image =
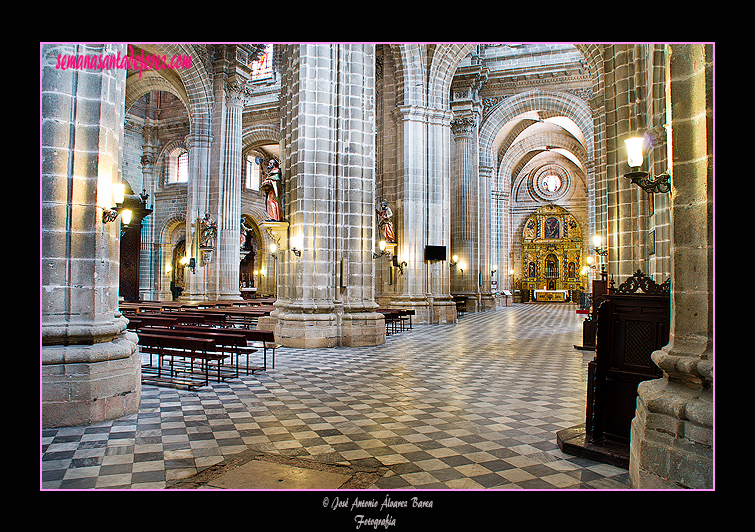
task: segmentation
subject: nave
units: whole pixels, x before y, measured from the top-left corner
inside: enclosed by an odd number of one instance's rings
[[[42,430],[42,489],[79,489],[248,488],[255,483],[223,484],[207,472],[219,471],[239,457],[252,453],[256,460],[284,463],[302,468],[346,472],[344,488],[354,487],[352,471],[369,472],[359,487],[373,489],[630,489],[627,470],[561,453],[556,442],[556,431],[584,422],[587,366],[595,353],[573,349],[582,337],[582,318],[569,303],[524,303],[466,315],[453,325],[416,325],[410,330],[388,336],[385,344],[374,347],[322,349],[282,349],[276,356],[276,368],[190,391],[144,385],[138,414],[88,426]]]

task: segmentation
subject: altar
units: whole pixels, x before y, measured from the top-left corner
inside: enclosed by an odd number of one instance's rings
[[[540,289],[538,290],[534,290],[534,297],[535,301],[542,302],[564,302],[568,300],[568,290],[550,290]]]

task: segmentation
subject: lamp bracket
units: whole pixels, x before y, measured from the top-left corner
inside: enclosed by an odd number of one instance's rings
[[[103,211],[102,220],[103,224],[112,222],[116,220],[119,213],[118,209],[104,209]]]
[[[631,182],[637,185],[648,193],[667,193],[671,191],[670,174],[666,172],[655,177],[649,177],[649,173],[642,171],[636,171],[625,174],[625,177],[629,178]]]

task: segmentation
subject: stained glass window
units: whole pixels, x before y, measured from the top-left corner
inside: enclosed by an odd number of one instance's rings
[[[554,192],[558,191],[561,185],[561,179],[555,175],[551,174],[544,177],[542,184],[545,189],[550,192]]]
[[[272,62],[273,44],[266,44],[264,51],[258,59],[249,64],[252,71],[251,76],[252,80],[260,80],[272,77]]]

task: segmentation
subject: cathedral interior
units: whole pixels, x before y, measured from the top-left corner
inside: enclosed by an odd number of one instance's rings
[[[252,44],[40,44],[41,489],[186,487],[204,471],[253,452],[247,479],[263,477],[250,467],[296,460],[319,464],[320,486],[354,486],[374,488],[665,489],[713,490],[713,86],[714,44],[425,43]],[[631,283],[648,300],[665,296],[662,339],[643,355],[651,373],[631,385],[625,435],[626,460],[619,467],[591,456],[569,461],[556,433],[589,420],[600,370],[601,326],[597,298],[605,296],[618,316]],[[197,387],[164,386],[144,376],[173,344],[152,318],[200,315],[203,326],[219,315],[225,327],[269,332],[263,368],[224,379],[210,375]],[[231,422],[232,444],[215,433],[216,451],[192,444],[196,415],[203,408],[205,425],[214,425],[210,412],[219,401]],[[140,469],[139,449],[146,429],[161,436],[159,467]],[[183,447],[167,437],[178,423],[189,433]],[[296,422],[321,419],[294,432]]]

